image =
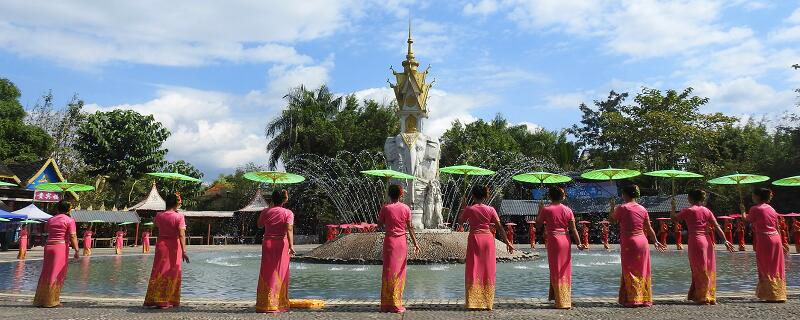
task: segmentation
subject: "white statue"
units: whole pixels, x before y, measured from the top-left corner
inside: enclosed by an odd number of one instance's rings
[[[420,72],[416,68],[420,65],[415,59],[412,50],[411,30],[409,25],[408,49],[406,59],[403,63],[403,72],[396,72],[392,69],[397,83],[389,85],[394,91],[398,107],[397,114],[400,119],[401,133],[394,137],[387,138],[384,148],[388,168],[416,176],[416,180],[400,181],[393,181],[404,186],[407,193],[404,201],[412,208],[412,218],[415,228],[438,228],[442,222],[442,198],[439,177],[440,144],[438,139],[432,138],[423,133],[423,120],[429,116],[426,104],[429,90],[433,83],[426,83],[427,70]]]

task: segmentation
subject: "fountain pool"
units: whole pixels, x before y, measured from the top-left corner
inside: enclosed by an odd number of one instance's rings
[[[231,300],[254,300],[260,260],[259,246],[251,248],[238,248],[234,251],[214,252],[199,252],[191,255],[192,263],[184,265],[183,298]],[[153,255],[134,255],[130,256],[97,256],[70,262],[69,273],[63,289],[63,295],[82,295],[112,297],[144,297]],[[381,265],[346,265],[291,263],[290,297],[296,298],[351,299],[379,299]],[[616,296],[618,291],[620,262],[618,252],[595,251],[573,252],[573,295],[577,297],[600,296]],[[463,298],[463,264],[442,264],[438,265],[409,265],[405,298]],[[497,297],[524,297],[545,298],[547,294],[548,272],[546,259],[542,258],[534,261],[499,263],[497,270]],[[672,251],[662,254],[656,252],[652,253],[654,294],[685,294],[690,284],[690,273],[685,252]],[[718,251],[718,292],[753,291],[756,282],[755,257],[752,252],[731,254]],[[0,263],[0,292],[15,293],[34,293],[41,265],[41,261],[32,261]],[[787,257],[787,274],[789,290],[800,290],[800,254]]]

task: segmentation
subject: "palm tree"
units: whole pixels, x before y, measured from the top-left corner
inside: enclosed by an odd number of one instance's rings
[[[284,160],[293,155],[304,153],[319,153],[317,149],[329,147],[326,143],[326,130],[321,130],[335,118],[343,101],[343,96],[337,96],[330,91],[327,86],[323,85],[315,90],[307,90],[303,85],[293,89],[284,97],[287,104],[279,116],[268,123],[265,132],[267,139],[271,139],[266,148],[270,155],[268,164],[271,169],[275,169],[279,161]]]

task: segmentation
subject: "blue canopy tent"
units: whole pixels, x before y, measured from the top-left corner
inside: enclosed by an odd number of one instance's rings
[[[2,210],[0,210],[0,218],[11,219],[23,219],[21,220],[27,219],[27,216],[22,214],[17,214],[9,212]]]

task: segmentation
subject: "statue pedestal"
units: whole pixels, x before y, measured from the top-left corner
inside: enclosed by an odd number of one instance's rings
[[[415,210],[411,210],[411,218],[412,226],[413,226],[415,230],[421,230],[425,229],[422,219],[423,219],[423,210],[419,209]]]

